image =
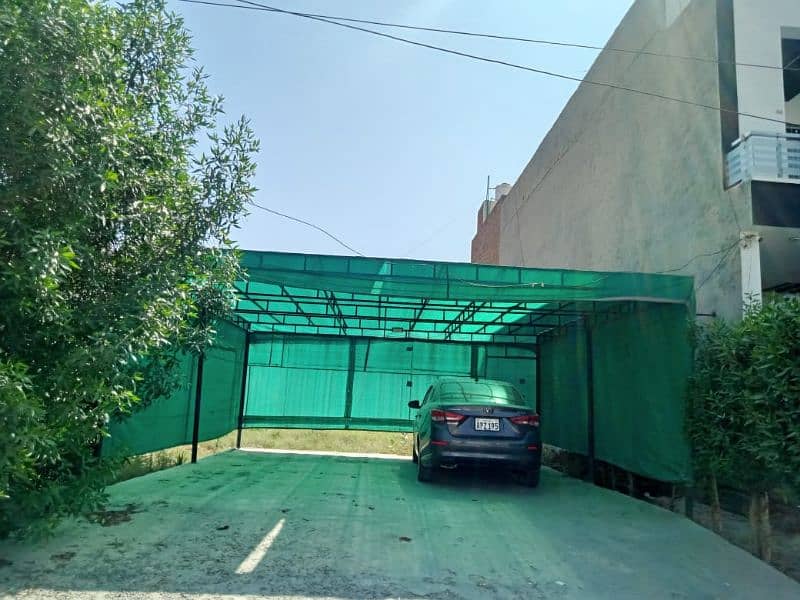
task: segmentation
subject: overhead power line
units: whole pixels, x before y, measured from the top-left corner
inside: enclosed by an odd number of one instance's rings
[[[682,104],[751,118],[780,124],[785,126],[786,122],[779,119],[724,108],[719,106],[677,98],[663,94],[628,87],[607,82],[602,82],[537,68],[451,49],[421,42],[382,32],[304,13],[280,9],[263,4],[248,1],[247,4],[262,8],[267,12],[290,15],[326,23],[348,29],[362,32],[407,44],[491,64],[495,64],[559,79],[601,87],[608,88]],[[209,2],[202,0],[180,0],[184,2],[207,4],[222,4]],[[244,8],[240,4],[232,7]],[[248,0],[239,0],[245,2]]]
[[[717,255],[730,252],[734,247],[740,243],[740,239],[736,239],[733,243],[716,251],[698,254],[692,257],[689,261],[678,267],[656,272],[660,274],[667,274],[677,272],[682,270],[689,266],[691,263],[700,258],[717,256]]]
[[[726,262],[730,256],[734,248],[738,245],[738,240],[736,244],[732,245],[723,255],[720,260],[717,264],[706,276],[697,286],[696,289],[698,291],[703,288],[708,281],[721,269]]]
[[[785,125],[785,121],[773,118],[674,97],[606,82],[601,82],[495,59],[416,41],[338,21],[366,23],[384,26],[465,35],[503,39],[515,39],[508,36],[502,36],[411,26],[290,11],[246,0],[239,0],[242,4],[232,4],[202,0],[179,0],[189,3],[257,10],[300,17],[370,34],[408,44],[462,57],[580,83],[608,88],[693,106]],[[670,58],[725,64],[715,59],[654,53],[655,52],[596,47],[583,44],[573,44],[517,37],[515,41],[524,41],[564,46],[659,56]],[[679,271],[701,256],[713,256],[724,253],[719,263],[703,281],[698,288],[702,287],[727,259],[736,243],[721,250],[695,256],[686,264],[678,268],[661,272],[666,273]],[[364,256],[325,230],[311,223],[256,205],[258,207],[278,215],[304,224],[322,232],[352,252]],[[782,70],[785,68],[767,65],[727,62],[739,66]],[[792,65],[794,60],[786,68]]]
[[[365,256],[365,255],[352,247],[325,229],[315,224],[280,212],[261,205],[255,202],[251,202],[252,205],[267,212],[307,226],[319,231],[336,242],[343,247],[359,256]]]
[[[715,64],[725,64],[753,68],[759,68],[775,70],[800,70],[800,68],[790,69],[791,64],[786,67],[756,63],[728,61],[721,61],[715,58],[667,53],[661,53],[653,51],[628,49],[579,43],[469,31],[404,24],[374,20],[352,18],[325,14],[292,12],[292,14],[344,22],[374,25],[384,27],[471,37],[527,43],[538,45],[573,48],[658,57]],[[208,0],[181,0],[182,2],[272,12],[285,12],[280,9],[270,7],[246,0],[236,0],[241,3],[216,2]]]

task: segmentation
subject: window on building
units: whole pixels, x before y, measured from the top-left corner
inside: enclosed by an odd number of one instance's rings
[[[782,41],[783,72],[785,107],[785,117],[787,124],[787,131],[800,134],[800,31],[794,29],[792,34],[784,33]]]

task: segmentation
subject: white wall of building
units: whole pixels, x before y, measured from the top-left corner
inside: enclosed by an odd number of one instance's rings
[[[737,62],[777,66],[782,66],[782,52],[781,48],[782,28],[800,28],[800,0],[734,0],[734,24]],[[772,118],[780,121],[789,120],[784,99],[782,71],[777,70],[737,66],[737,79],[739,112]],[[740,115],[739,122],[741,136],[754,131],[782,132],[786,129],[781,123],[769,122]]]

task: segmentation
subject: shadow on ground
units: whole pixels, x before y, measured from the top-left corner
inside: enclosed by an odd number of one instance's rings
[[[703,528],[675,514],[546,470],[539,488],[533,490],[517,485],[508,475],[476,471],[443,473],[435,484],[418,484],[411,461],[241,452],[219,454],[200,461],[113,485],[107,510],[91,519],[66,522],[46,544],[4,542],[0,547],[0,589],[12,598],[118,598],[152,600],[231,598],[521,598],[800,598],[800,585]],[[247,562],[253,571],[237,574]],[[253,563],[257,548],[266,552]]]

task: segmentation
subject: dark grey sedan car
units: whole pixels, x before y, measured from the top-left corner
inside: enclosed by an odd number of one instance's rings
[[[538,416],[533,408],[527,405],[519,391],[512,385],[503,381],[456,379],[441,379],[430,387],[421,402],[416,400],[409,402],[409,408],[418,409],[414,426],[413,460],[418,466],[418,480],[425,482],[430,481],[438,467],[453,468],[464,465],[492,465],[515,471],[521,475],[523,483],[532,487],[538,486],[541,461],[541,439]]]

